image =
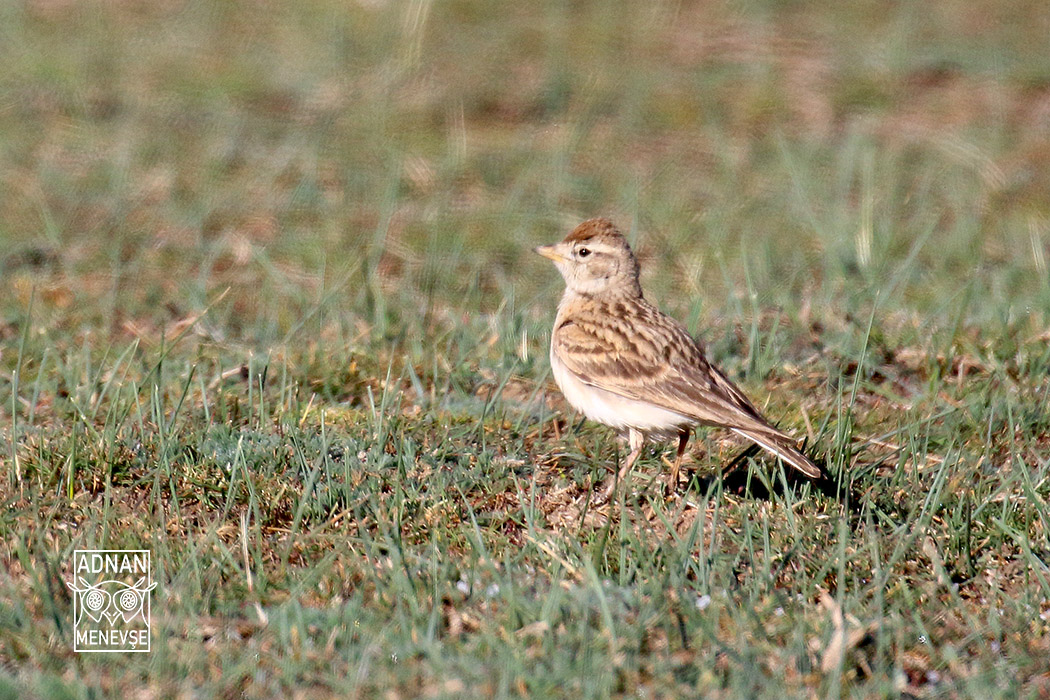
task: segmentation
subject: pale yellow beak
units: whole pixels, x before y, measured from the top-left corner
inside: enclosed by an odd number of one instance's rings
[[[566,262],[568,259],[557,251],[557,247],[553,245],[537,246],[534,251],[540,255],[549,259],[555,262]]]

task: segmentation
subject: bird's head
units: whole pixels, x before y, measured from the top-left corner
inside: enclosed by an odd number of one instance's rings
[[[625,238],[609,219],[595,218],[582,222],[560,243],[536,247],[535,252],[552,260],[564,279],[569,290],[578,294],[589,296],[608,295],[621,295],[638,297],[642,295],[639,280],[639,266]]]

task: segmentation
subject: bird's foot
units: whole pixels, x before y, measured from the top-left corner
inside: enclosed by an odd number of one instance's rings
[[[601,506],[611,501],[616,491],[618,479],[616,474],[612,474],[603,482],[593,502],[595,506]]]
[[[677,474],[669,474],[664,483],[664,489],[663,489],[665,498],[669,499],[675,496],[679,489],[679,482]]]

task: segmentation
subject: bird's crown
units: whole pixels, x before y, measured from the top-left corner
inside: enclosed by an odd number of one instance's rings
[[[564,243],[588,242],[598,240],[620,244],[627,244],[622,234],[608,218],[600,217],[587,220],[576,226],[564,239]]]

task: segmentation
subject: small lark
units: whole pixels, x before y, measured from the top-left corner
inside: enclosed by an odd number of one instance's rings
[[[560,243],[536,248],[536,252],[553,261],[566,282],[552,333],[550,356],[554,379],[570,404],[589,418],[627,433],[631,453],[617,476],[610,480],[602,499],[609,499],[617,482],[625,476],[639,456],[646,438],[666,439],[678,435],[678,450],[667,487],[677,489],[681,461],[693,427],[703,425],[727,428],[768,450],[808,477],[820,478],[819,468],[799,450],[791,438],[768,423],[743,393],[706,359],[703,348],[683,326],[644,299],[639,280],[639,266],[625,238],[608,219],[598,218],[581,223]]]

